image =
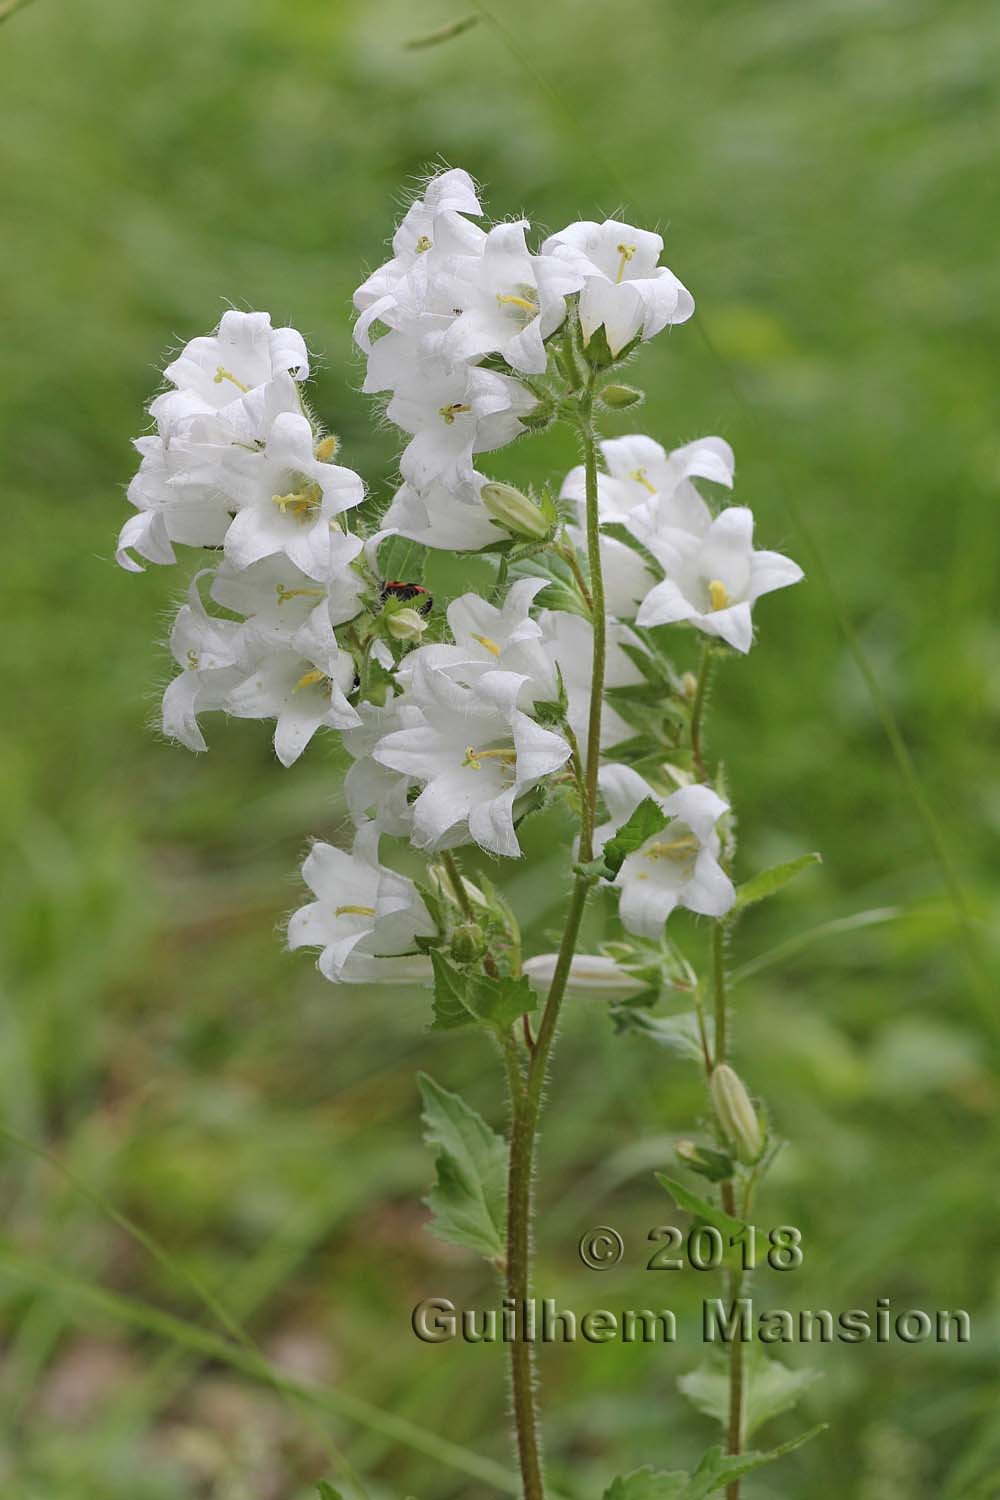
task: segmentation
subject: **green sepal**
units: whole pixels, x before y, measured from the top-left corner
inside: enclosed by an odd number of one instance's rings
[[[701,1065],[704,1060],[697,1014],[693,1011],[660,1017],[630,1006],[616,1008],[616,1024],[620,1030],[639,1033],[680,1056]],[[710,1048],[715,1035],[711,1017],[705,1017],[705,1031]]]
[[[656,1179],[673,1198],[679,1208],[714,1227],[727,1239],[740,1234],[746,1229],[746,1223],[729,1215],[722,1209],[693,1193],[681,1183],[663,1173],[655,1173]]]
[[[641,801],[614,837],[605,844],[603,854],[608,879],[615,879],[625,859],[666,826],[668,819],[654,798],[649,796]]]
[[[736,901],[733,910],[738,912],[778,892],[801,872],[813,865],[822,862],[822,856],[817,852],[811,852],[765,870],[737,888]]]

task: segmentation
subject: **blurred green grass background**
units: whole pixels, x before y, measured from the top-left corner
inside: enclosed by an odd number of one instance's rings
[[[307,835],[344,832],[335,768],[319,745],[290,773],[273,762],[266,725],[214,723],[206,758],[163,744],[148,727],[169,666],[161,643],[185,570],[125,576],[111,560],[137,433],[163,351],[213,325],[228,300],[300,326],[320,358],[314,400],[370,483],[389,494],[394,438],[373,423],[350,342],[349,293],[382,252],[404,188],[439,158],[475,173],[497,218],[523,211],[542,229],[616,210],[667,232],[667,261],[696,293],[696,322],[647,348],[634,373],[649,393],[642,426],[670,446],[718,430],[737,448],[739,497],[756,508],[763,541],[803,560],[809,583],[762,605],[760,644],[720,681],[711,731],[741,810],[743,872],[815,846],[826,863],[739,928],[737,961],[753,960],[807,929],[862,910],[900,907],[897,920],[824,939],[761,970],[738,991],[737,1061],[791,1141],[760,1203],[760,1222],[800,1224],[807,1249],[802,1271],[758,1278],[761,1305],[968,1307],[972,1345],[793,1349],[785,1359],[824,1370],[802,1408],[762,1435],[775,1442],[822,1418],[829,1433],[746,1486],[748,1499],[983,1500],[999,1495],[996,1012],[1000,678],[997,602],[998,29],[987,0],[757,0],[510,3],[450,43],[414,52],[403,44],[462,15],[441,1],[36,2],[0,27],[3,168],[0,447],[8,521],[3,540],[1,1119],[138,1222],[223,1301],[282,1370],[354,1396],[507,1465],[504,1350],[416,1342],[409,1308],[427,1294],[482,1307],[495,1295],[485,1272],[427,1236],[419,1200],[432,1171],[419,1140],[414,1068],[424,1065],[502,1123],[498,1070],[484,1043],[426,1035],[427,996],[333,989],[278,941]],[[255,1380],[99,1303],[86,1287],[126,1295],[211,1330],[212,1319],[182,1276],[157,1262],[63,1173],[7,1139],[2,1148],[0,1489],[13,1500],[296,1500],[324,1473],[354,1495],[330,1441],[382,1496],[485,1497],[496,1489],[328,1406],[309,1419]],[[648,1275],[646,1232],[673,1212],[650,1178],[702,1105],[694,1072],[638,1039],[614,1039],[599,1003],[578,1003],[566,1016],[541,1148],[538,1288],[574,1308],[674,1305],[689,1333],[674,1348],[582,1347],[542,1353],[551,1473],[570,1496],[596,1495],[620,1468],[686,1465],[713,1435],[673,1386],[700,1358],[692,1320],[702,1280]],[[972,913],[969,938],[820,575],[823,564],[904,733]],[[509,887],[539,946],[557,920],[568,863],[559,830],[540,826]],[[567,467],[566,437],[547,437],[498,455],[491,472],[522,481]],[[582,1270],[574,1246],[588,1225],[608,1222],[626,1237],[625,1267],[602,1277]]]

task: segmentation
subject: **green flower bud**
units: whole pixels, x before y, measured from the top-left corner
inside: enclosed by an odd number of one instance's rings
[[[758,1117],[744,1085],[733,1069],[726,1064],[720,1064],[711,1072],[710,1089],[713,1106],[724,1137],[733,1147],[740,1161],[748,1165],[758,1160],[763,1150],[764,1140]]]
[[[484,485],[480,493],[483,504],[492,518],[514,535],[534,540],[543,540],[548,536],[551,528],[541,510],[532,500],[514,487],[503,483],[491,482]]]
[[[679,1161],[690,1169],[714,1182],[726,1181],[734,1176],[734,1164],[730,1156],[725,1153],[689,1140],[682,1140],[675,1143],[675,1152]]]
[[[638,389],[621,384],[610,384],[602,389],[599,393],[599,399],[604,406],[610,409],[627,408],[642,402],[644,398],[644,393]]]
[[[476,923],[466,922],[454,930],[451,945],[451,954],[457,963],[473,963],[485,952],[485,939],[481,927]]]
[[[419,639],[427,628],[427,623],[416,610],[410,606],[385,615],[385,623],[387,631],[392,638],[399,641],[414,641]]]

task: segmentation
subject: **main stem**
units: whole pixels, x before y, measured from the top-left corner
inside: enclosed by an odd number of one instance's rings
[[[515,1316],[525,1305],[530,1294],[535,1146],[547,1068],[591,882],[588,876],[576,875],[558,956],[535,1043],[522,1081],[510,1076],[512,1122],[508,1176],[506,1292],[514,1300]],[[587,543],[592,605],[593,647],[587,753],[581,801],[580,865],[588,864],[593,858],[593,834],[596,821],[602,709],[606,651],[606,624],[598,510],[597,447],[593,423],[594,374],[590,372],[579,402],[586,482]],[[545,1500],[535,1390],[534,1344],[516,1337],[510,1345],[513,1408],[524,1500]]]
[[[713,1068],[726,1061],[728,1009],[725,966],[726,947],[724,922],[716,919],[713,935],[714,1004],[715,1039],[713,1058]],[[742,1452],[744,1391],[742,1342],[738,1337],[729,1344],[729,1391],[727,1437],[727,1454],[737,1456]],[[729,1303],[734,1304],[741,1295],[743,1276],[742,1268],[735,1267],[727,1273]],[[738,1216],[732,1179],[721,1184],[722,1207],[730,1217]],[[726,1500],[740,1500],[741,1481],[737,1478],[726,1487]]]

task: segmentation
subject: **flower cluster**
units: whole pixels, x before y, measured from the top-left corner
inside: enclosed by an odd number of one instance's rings
[[[355,293],[355,339],[367,355],[366,392],[389,393],[386,414],[410,439],[400,459],[401,483],[384,522],[425,545],[455,551],[480,549],[498,540],[483,476],[475,467],[476,456],[503,447],[526,429],[547,423],[554,408],[548,343],[566,321],[571,297],[585,343],[601,330],[612,355],[692,315],[694,300],[670,270],[657,264],[663,245],[660,236],[614,221],[576,223],[545,240],[538,254],[529,249],[525,219],[484,228],[473,221],[483,216],[473,181],[464,171],[452,170],[435,177],[408,211],[393,237],[393,258],[373,273]]]
[[[136,442],[142,462],[127,494],[137,511],[122,529],[117,556],[124,568],[175,562],[177,544],[209,552],[177,614],[169,642],[179,670],[163,695],[163,730],[195,751],[206,748],[198,717],[207,710],[276,721],[274,744],[281,763],[294,763],[320,728],[338,730],[351,762],[343,788],[356,833],[351,854],[317,843],[303,870],[316,899],[292,918],[289,942],[322,949],[321,971],[337,983],[427,977],[429,948],[448,939],[455,889],[442,904],[379,861],[382,838],[405,839],[431,861],[428,878],[439,882],[443,853],[472,842],[493,856],[519,856],[518,820],[548,794],[584,798],[587,763],[600,756],[599,794],[608,820],[593,840],[595,856],[645,802],[657,808],[658,825],[603,880],[618,893],[621,924],[639,939],[657,939],[675,905],[718,917],[734,901],[716,830],[727,803],[663,751],[675,743],[649,732],[667,697],[685,695],[656,627],[684,624],[743,653],[752,645],[752,608],[759,595],[798,580],[801,570],[780,554],[753,550],[753,514],[742,505],[713,510],[695,481],[732,488],[734,455],[722,438],[709,437],[669,452],[647,436],[605,440],[597,486],[603,593],[601,743],[591,748],[595,624],[584,465],[568,473],[558,499],[539,502],[477,471],[477,457],[555,419],[575,420],[603,398],[596,379],[661,330],[692,316],[693,298],[660,259],[661,237],[616,221],[574,223],[531,250],[525,220],[485,226],[474,183],[462,170],[434,176],[395,231],[392,256],[355,293],[355,339],[367,358],[365,390],[387,396],[387,417],[407,434],[398,487],[376,528],[361,520],[362,480],[337,462],[339,442],[317,424],[302,395],[310,364],[303,338],[261,313],[227,312],[213,335],[192,340],[164,372],[168,388],[149,407],[156,431]],[[394,537],[456,552],[479,550],[495,558],[498,582],[490,599],[468,592],[440,609],[417,579],[384,579],[379,552]],[[610,959],[581,960],[601,988],[634,984]]]

